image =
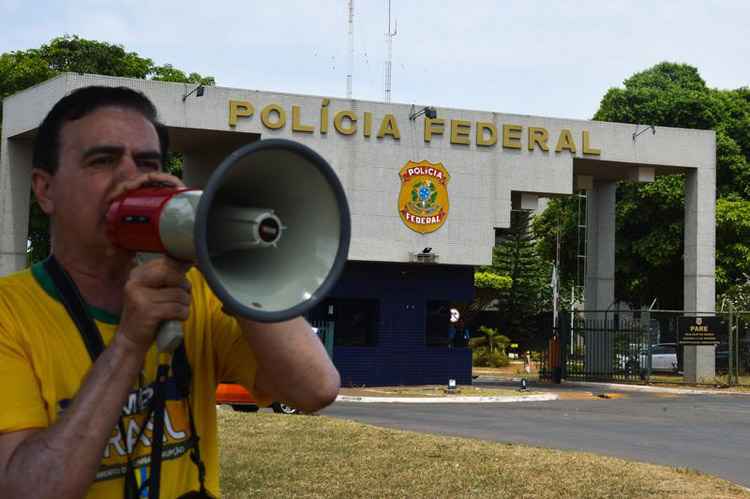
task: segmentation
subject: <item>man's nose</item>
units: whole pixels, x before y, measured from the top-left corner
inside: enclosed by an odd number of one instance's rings
[[[127,154],[123,154],[121,158],[120,164],[118,168],[118,172],[121,180],[126,180],[135,177],[141,173],[134,159],[131,155]]]

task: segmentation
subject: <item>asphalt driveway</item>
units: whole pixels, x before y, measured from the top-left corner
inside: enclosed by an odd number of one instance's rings
[[[678,395],[624,392],[622,398],[605,399],[561,400],[551,402],[466,404],[394,404],[337,402],[321,413],[328,415],[388,427],[437,434],[469,437],[495,441],[520,443],[544,447],[587,451],[651,463],[690,468],[716,475],[750,488],[750,395]],[[561,387],[562,391],[593,390],[589,388]]]

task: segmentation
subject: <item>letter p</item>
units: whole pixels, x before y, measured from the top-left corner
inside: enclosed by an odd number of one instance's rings
[[[254,113],[254,108],[252,104],[248,101],[240,101],[230,100],[229,103],[229,121],[228,119],[229,126],[234,127],[237,125],[237,118],[246,118],[251,117]]]

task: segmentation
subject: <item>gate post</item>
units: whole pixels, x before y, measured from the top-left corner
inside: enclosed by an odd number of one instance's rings
[[[652,332],[650,325],[650,310],[646,309],[642,309],[641,314],[641,326],[642,336],[645,337],[647,343],[646,356],[646,366],[645,381],[649,384],[652,371],[652,347],[653,343]],[[645,335],[644,332],[644,327],[645,329]]]
[[[735,319],[733,306],[730,300],[729,308],[728,349],[728,385],[733,386],[733,373],[736,380],[738,381],[738,372],[736,368],[735,361],[736,354],[735,351],[735,341],[737,326]]]
[[[560,355],[561,369],[561,377],[566,380],[567,376],[567,361],[570,353],[569,350],[572,344],[571,339],[570,316],[570,312],[562,312],[559,316],[558,320],[560,321],[557,328],[559,332],[559,336],[561,341],[561,351]]]

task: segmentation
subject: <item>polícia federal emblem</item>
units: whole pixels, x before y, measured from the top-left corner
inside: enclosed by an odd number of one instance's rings
[[[403,223],[412,230],[423,234],[435,231],[443,225],[448,215],[449,205],[447,186],[450,176],[442,163],[419,162],[409,161],[400,171],[401,187],[398,202],[398,209]]]

